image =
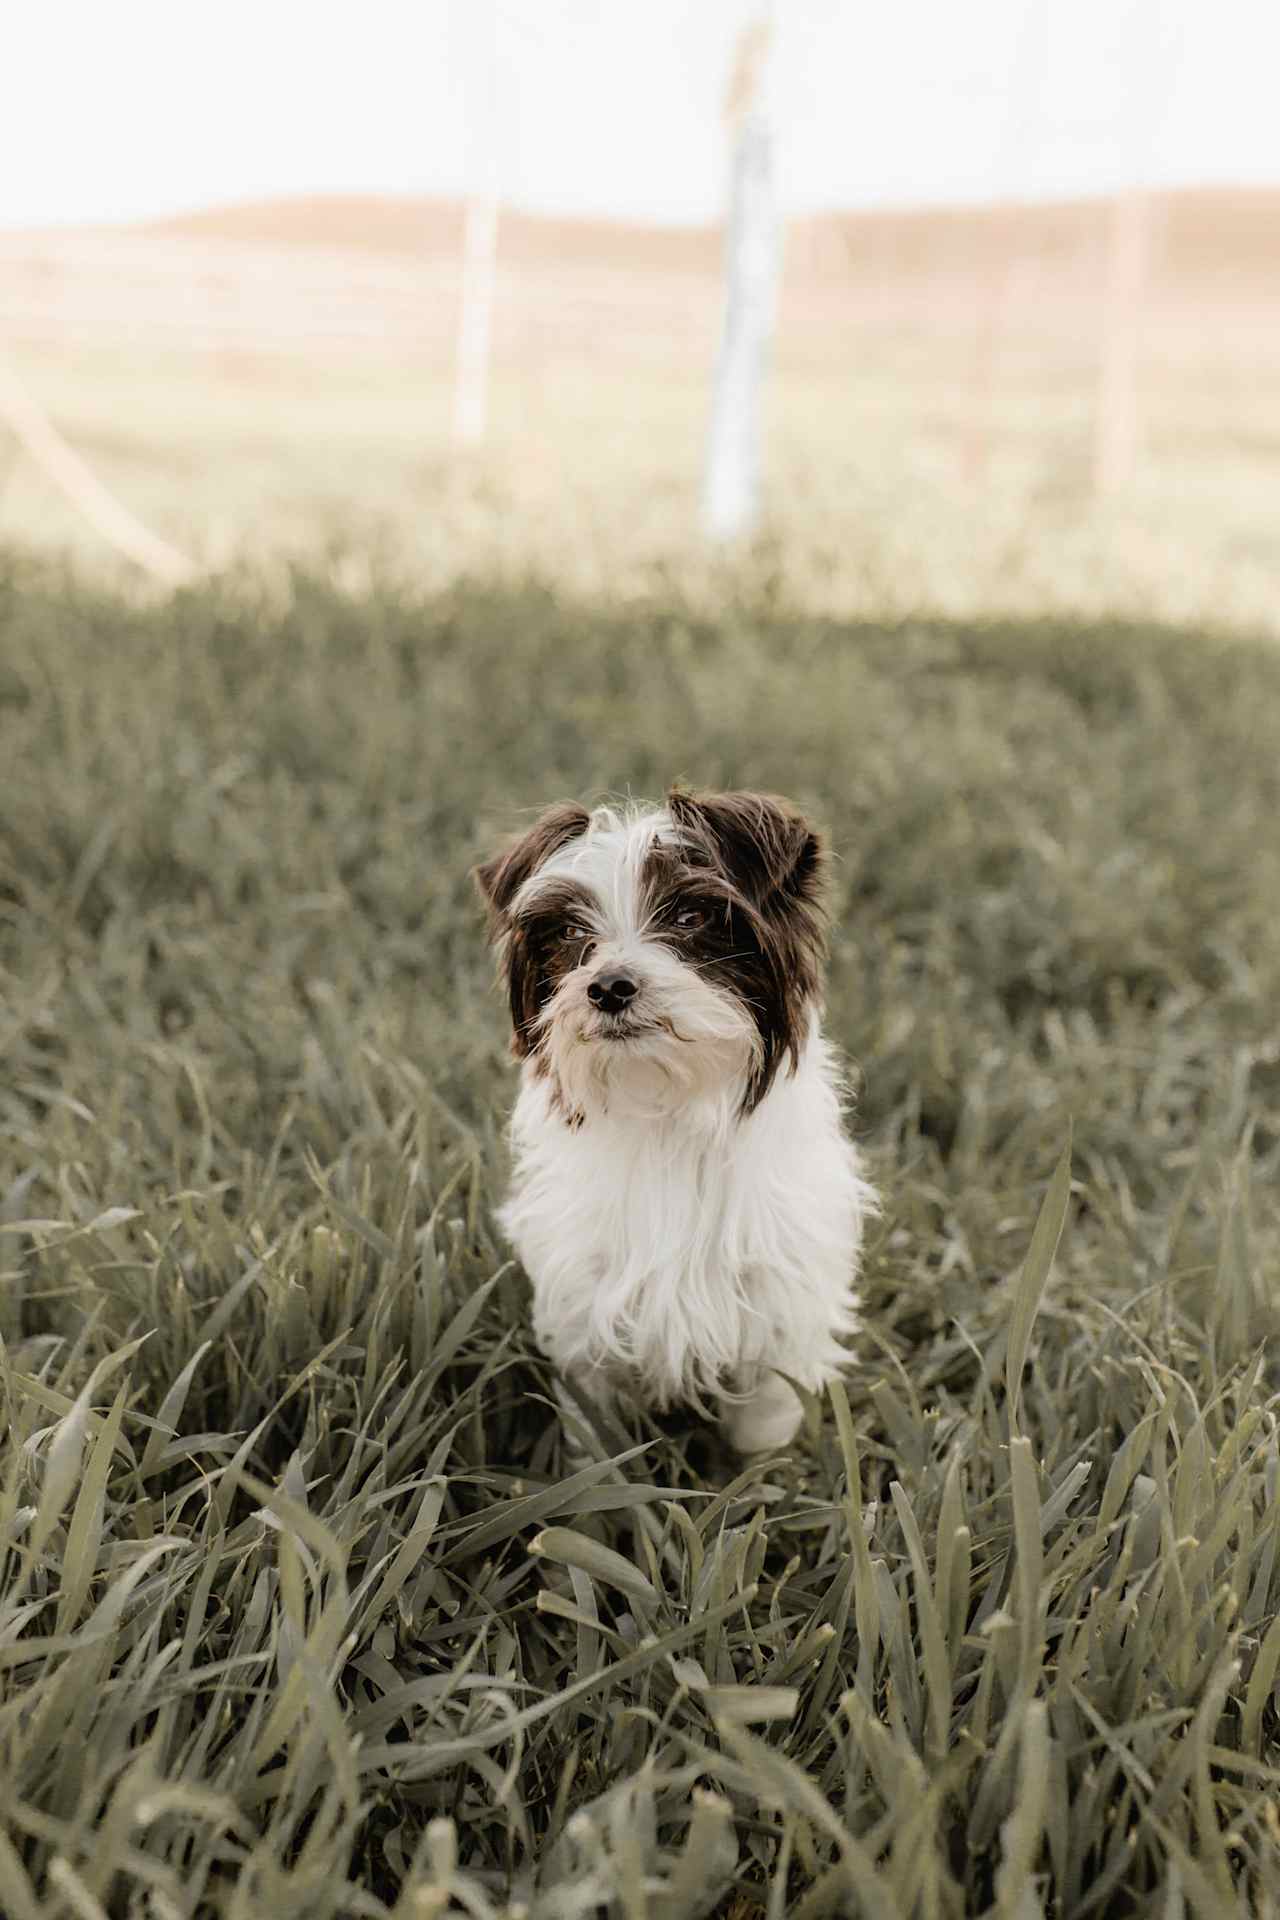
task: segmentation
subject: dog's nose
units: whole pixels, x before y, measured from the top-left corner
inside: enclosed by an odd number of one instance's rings
[[[624,1010],[635,997],[639,990],[637,981],[624,972],[617,970],[599,973],[589,984],[587,990],[588,997],[595,1006],[608,1013],[618,1013]]]

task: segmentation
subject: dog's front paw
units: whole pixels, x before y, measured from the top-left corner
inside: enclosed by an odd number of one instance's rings
[[[801,1424],[803,1409],[797,1396],[782,1375],[770,1371],[744,1398],[726,1402],[723,1423],[729,1442],[739,1453],[747,1455],[772,1451],[786,1447],[794,1438]]]

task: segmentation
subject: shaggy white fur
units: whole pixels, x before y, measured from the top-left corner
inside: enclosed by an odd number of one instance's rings
[[[843,1341],[857,1326],[854,1282],[864,1221],[876,1202],[843,1124],[840,1074],[814,1006],[806,1007],[797,1064],[784,1063],[757,1104],[746,1111],[745,1094],[762,1045],[751,1006],[712,979],[645,915],[644,862],[655,840],[679,839],[668,811],[625,814],[604,808],[524,880],[511,906],[517,915],[566,880],[582,891],[576,916],[590,919],[588,957],[562,977],[538,1017],[538,1047],[525,1061],[511,1131],[515,1172],[500,1220],[532,1279],[536,1337],[557,1366],[588,1399],[604,1404],[626,1383],[661,1407],[675,1401],[717,1402],[732,1442],[746,1453],[786,1444],[800,1423],[801,1405],[782,1376],[819,1390],[846,1362]],[[587,994],[591,983],[621,968],[638,984],[619,1038]]]

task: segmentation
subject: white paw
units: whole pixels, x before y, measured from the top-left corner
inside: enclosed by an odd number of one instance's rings
[[[740,1453],[749,1454],[776,1450],[787,1446],[794,1438],[801,1424],[803,1410],[800,1401],[785,1380],[776,1374],[770,1374],[747,1399],[725,1403],[724,1428],[731,1445]]]

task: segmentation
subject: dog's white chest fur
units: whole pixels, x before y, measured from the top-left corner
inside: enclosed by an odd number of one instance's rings
[[[741,1119],[726,1100],[712,1098],[650,1113],[596,1111],[574,1129],[556,1112],[546,1078],[527,1066],[512,1123],[515,1177],[501,1219],[533,1282],[536,1337],[557,1365],[596,1395],[626,1377],[657,1405],[706,1394],[749,1390],[762,1367],[774,1366],[816,1389],[842,1365],[841,1338],[856,1325],[854,1271],[870,1190],[861,1179],[856,1151],[842,1129],[836,1067],[815,1025],[794,1073],[779,1078],[756,1110]]]

